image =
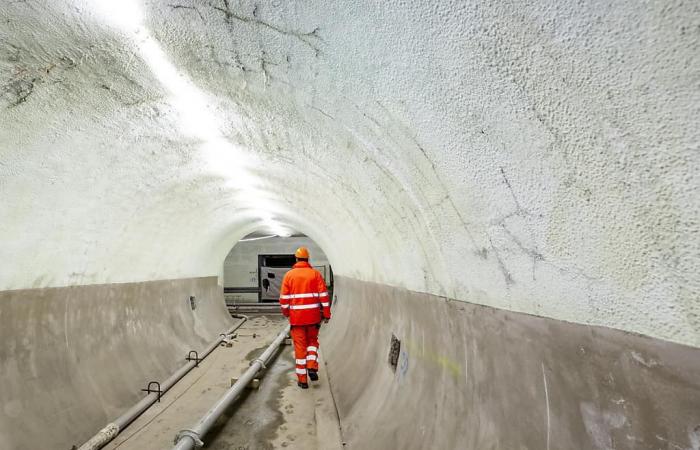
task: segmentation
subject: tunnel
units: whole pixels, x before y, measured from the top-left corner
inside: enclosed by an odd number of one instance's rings
[[[333,268],[333,319],[322,328],[321,349],[345,449],[700,449],[700,126],[700,4],[695,0],[606,1],[420,0],[357,1],[235,0],[2,0],[0,8],[0,450],[72,449],[141,399],[147,381],[164,379],[181,365],[188,350],[201,349],[234,323],[224,303],[224,262],[232,246],[252,233],[282,237],[304,234],[322,249]]]

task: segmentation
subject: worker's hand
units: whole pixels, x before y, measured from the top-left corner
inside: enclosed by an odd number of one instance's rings
[[[327,324],[328,323],[330,319],[328,318],[324,318],[323,321],[324,324]]]

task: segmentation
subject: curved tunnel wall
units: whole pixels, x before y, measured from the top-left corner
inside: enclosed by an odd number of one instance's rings
[[[188,279],[5,291],[0,292],[0,340],[0,380],[0,436],[3,450],[68,449],[79,446],[105,425],[121,415],[141,398],[149,382],[165,380],[185,363],[185,358],[191,350],[200,352],[221,333],[229,329],[233,323],[224,305],[223,296],[216,276]],[[189,296],[195,296],[195,309],[191,307]]]
[[[562,321],[608,327],[692,346],[700,345],[698,205],[698,136],[700,44],[697,2],[543,2],[536,4],[473,2],[332,2],[159,2],[78,0],[49,3],[30,1],[0,4],[0,219],[2,223],[0,289],[10,291],[217,276],[230,245],[252,230],[302,230],[325,249],[337,274],[344,277]],[[5,321],[22,315],[7,301],[2,304]],[[36,307],[34,320],[43,321],[49,311]]]
[[[700,353],[697,349],[607,328],[581,325],[467,303],[392,287],[337,277],[333,325],[322,330],[323,353],[343,431],[343,440],[348,448],[385,449],[618,449],[696,448],[700,442]],[[400,340],[395,369],[389,362],[391,338]]]

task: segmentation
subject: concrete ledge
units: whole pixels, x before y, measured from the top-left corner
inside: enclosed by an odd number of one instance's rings
[[[616,449],[697,448],[700,443],[700,350],[616,330],[564,322],[480,306],[336,276],[337,297],[332,324],[323,328],[321,339],[347,447],[359,449],[533,449]],[[395,370],[390,367],[388,359],[392,333],[402,342]]]

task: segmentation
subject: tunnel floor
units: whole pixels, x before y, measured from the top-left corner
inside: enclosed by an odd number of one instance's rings
[[[336,412],[323,368],[319,381],[306,390],[299,389],[296,384],[292,346],[285,345],[260,378],[260,388],[247,390],[217,423],[212,431],[204,437],[205,448],[221,450],[294,449],[329,449],[342,448]],[[231,347],[219,347],[167,393],[163,398],[128,427],[105,448],[123,450],[170,449],[178,431],[192,426],[218,399],[231,386],[231,378],[237,378],[248,368],[249,362],[263,352],[286,322],[281,316],[254,316],[239,329]]]

